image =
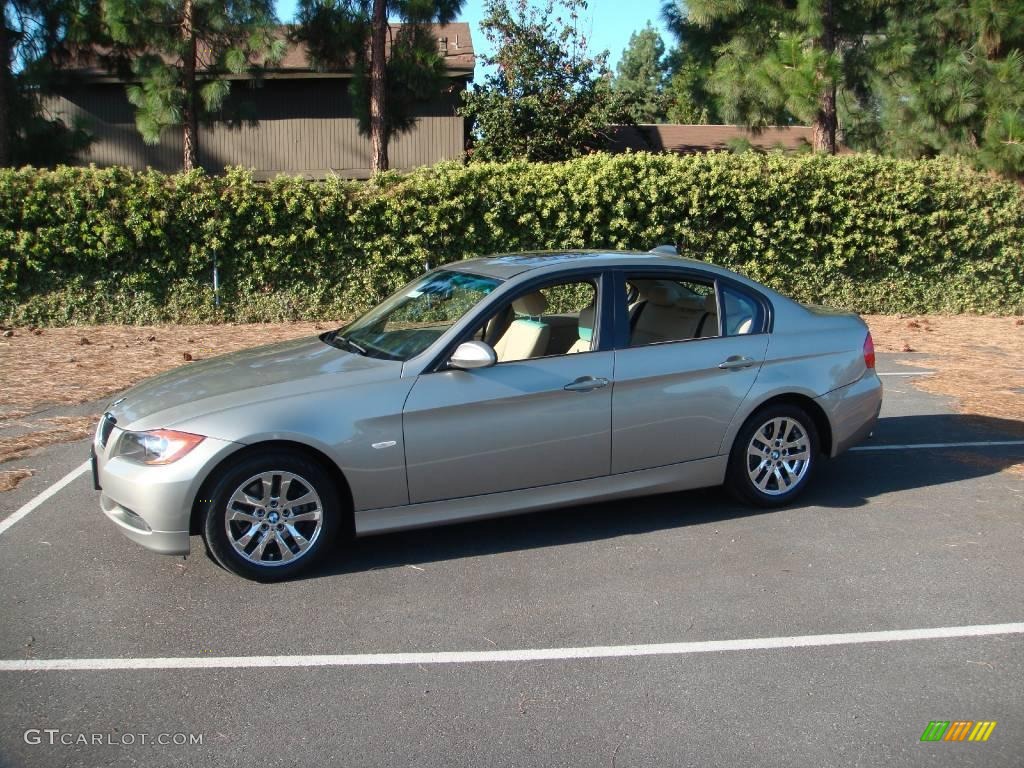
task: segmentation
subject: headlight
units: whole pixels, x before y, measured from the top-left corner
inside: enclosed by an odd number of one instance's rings
[[[140,463],[151,465],[169,464],[183,457],[205,439],[203,436],[170,430],[161,429],[144,432],[124,431],[118,443],[116,455]]]

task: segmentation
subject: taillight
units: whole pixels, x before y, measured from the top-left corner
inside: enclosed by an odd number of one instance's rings
[[[871,369],[875,369],[875,351],[872,337],[869,330],[863,345],[863,355],[866,368]]]

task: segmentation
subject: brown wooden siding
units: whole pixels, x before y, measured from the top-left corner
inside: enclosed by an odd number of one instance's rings
[[[335,175],[359,178],[369,176],[370,154],[369,140],[359,132],[344,78],[298,78],[261,81],[257,83],[235,82],[231,97],[214,123],[200,127],[200,162],[210,172],[219,172],[226,166],[244,166],[263,178],[285,173],[316,178]],[[134,124],[134,112],[120,83],[92,83],[75,88],[49,101],[49,110],[67,121],[83,119],[97,140],[79,161],[104,166],[119,165],[173,172],[181,169],[181,129],[167,130],[158,145],[145,145]],[[455,114],[459,99],[457,90],[422,108],[413,131],[392,138],[389,149],[392,168],[408,169],[462,156],[464,148],[465,120]]]

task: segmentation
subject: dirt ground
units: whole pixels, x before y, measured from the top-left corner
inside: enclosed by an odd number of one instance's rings
[[[164,370],[240,349],[315,334],[340,323],[307,323],[185,326],[91,326],[3,331],[0,341],[0,492],[16,486],[31,470],[3,470],[2,463],[27,456],[44,445],[81,439],[92,433],[96,416],[47,416],[43,409],[80,404],[105,397]],[[936,394],[954,397],[960,412],[1019,421],[1024,435],[1024,319],[965,316],[867,316],[878,352],[913,352],[913,364],[934,370],[936,374],[914,378],[914,386]]]
[[[878,352],[914,352],[912,364],[934,370],[934,375],[914,377],[914,387],[936,394],[954,397],[959,412],[1018,421],[1020,434],[1024,435],[1024,318],[957,316],[866,316]]]

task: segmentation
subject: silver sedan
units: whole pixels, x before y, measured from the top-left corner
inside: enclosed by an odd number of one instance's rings
[[[334,550],[339,539],[631,496],[725,484],[734,495],[757,506],[789,504],[806,487],[821,458],[836,456],[871,433],[878,416],[882,395],[870,333],[857,315],[799,304],[736,273],[659,250],[652,252],[543,252],[472,259],[431,270],[346,327],[316,337],[252,349],[183,367],[146,381],[111,402],[99,424],[93,445],[94,477],[102,510],[129,538],[159,553],[185,555],[190,550],[190,534],[202,534],[209,552],[222,566],[249,579],[276,580],[292,576]]]

